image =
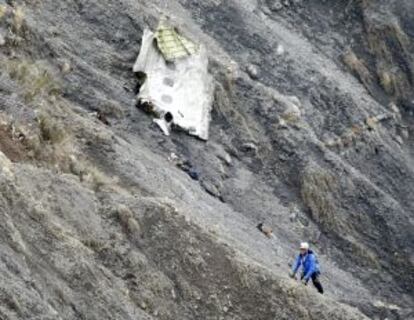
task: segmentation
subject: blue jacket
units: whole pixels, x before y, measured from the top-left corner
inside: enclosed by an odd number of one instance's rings
[[[304,278],[307,282],[311,276],[316,272],[316,273],[320,273],[320,271],[319,264],[315,255],[312,250],[308,250],[308,253],[303,257],[299,254],[297,257],[295,262],[292,268],[293,273],[296,273],[301,266],[303,271]]]

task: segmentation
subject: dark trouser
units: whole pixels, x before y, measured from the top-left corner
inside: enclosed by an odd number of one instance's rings
[[[318,272],[314,272],[311,277],[313,284],[321,295],[322,293],[323,295],[324,291],[321,282],[319,281],[319,277],[320,273]],[[304,276],[305,275],[302,275],[302,280]]]
[[[319,280],[319,274],[320,273],[316,272],[314,273],[313,273],[311,277],[312,279],[313,284],[317,289],[320,294],[323,294],[324,292],[321,282]]]

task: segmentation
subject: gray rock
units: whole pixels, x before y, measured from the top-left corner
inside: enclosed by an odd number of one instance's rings
[[[201,183],[202,186],[206,191],[208,193],[215,197],[220,197],[221,194],[219,188],[217,187],[217,183],[215,183],[209,180],[202,180]]]

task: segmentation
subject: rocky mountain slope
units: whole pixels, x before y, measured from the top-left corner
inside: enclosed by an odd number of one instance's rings
[[[0,319],[409,319],[414,317],[413,285],[414,281],[414,85],[414,3],[410,0],[169,0],[32,0],[22,1],[0,0],[0,303]],[[152,117],[134,106],[137,80],[132,71],[144,28],[155,28],[162,13],[170,16],[180,29],[209,48],[210,71],[216,81],[210,139],[205,143],[178,131],[166,138],[152,122]],[[321,263],[325,296],[288,278],[289,265],[301,240],[310,241]],[[200,174],[199,182],[192,179],[169,159],[172,153],[189,162]],[[255,228],[262,221],[273,228],[274,239],[268,239]]]

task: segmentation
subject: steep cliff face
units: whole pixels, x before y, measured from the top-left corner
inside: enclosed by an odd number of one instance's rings
[[[414,196],[414,48],[413,1],[268,0],[80,1],[72,0],[0,1],[0,213],[1,239],[0,278],[0,319],[392,319],[413,318],[414,246],[413,228]],[[205,143],[178,131],[165,138],[149,116],[135,107],[136,78],[132,71],[144,28],[155,28],[161,14],[169,15],[179,28],[207,46],[215,88],[210,137]],[[289,264],[301,240],[310,241],[321,263],[325,296],[288,278]],[[173,152],[200,172],[200,181],[195,181],[167,159]],[[254,227],[262,221],[273,228],[274,238],[268,239]]]

